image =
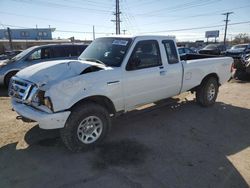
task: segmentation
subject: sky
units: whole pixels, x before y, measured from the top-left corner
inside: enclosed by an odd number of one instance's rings
[[[227,39],[232,40],[237,34],[242,33],[250,34],[250,0],[165,0],[120,0],[121,21],[121,33],[132,34],[130,35],[143,34],[175,35],[178,41],[188,41],[205,40],[205,31],[219,30],[220,34],[219,41],[223,40],[225,24],[225,16],[221,13],[232,12],[229,16],[229,22]],[[73,36],[77,39],[85,40],[89,40],[93,39],[93,25],[95,28],[95,37],[109,36],[115,33],[115,23],[111,21],[115,19],[114,13],[115,11],[115,0],[0,0],[0,28],[36,28],[34,27],[45,28],[49,27],[57,29],[53,33],[53,38],[58,38],[65,39]]]

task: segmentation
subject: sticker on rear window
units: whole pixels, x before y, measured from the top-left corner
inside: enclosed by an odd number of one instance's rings
[[[124,40],[114,40],[112,44],[114,45],[118,45],[125,46],[127,45],[128,41]]]

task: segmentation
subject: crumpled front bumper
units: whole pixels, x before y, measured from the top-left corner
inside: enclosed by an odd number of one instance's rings
[[[20,103],[19,103],[14,100],[12,100],[12,105],[15,111],[20,115],[25,118],[38,122],[40,128],[43,129],[52,129],[63,128],[71,112],[70,111],[66,111],[55,113],[49,113],[38,110],[30,106]]]

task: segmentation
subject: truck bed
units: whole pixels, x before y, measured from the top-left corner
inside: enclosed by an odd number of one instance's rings
[[[206,55],[202,55],[196,54],[198,55],[187,56],[187,60],[182,62],[184,74],[183,75],[183,83],[181,92],[183,92],[200,85],[200,84],[204,77],[210,74],[214,74],[218,75],[219,79],[219,84],[222,84],[229,80],[231,73],[230,73],[232,62],[233,64],[233,59],[229,57],[217,56]]]
[[[188,60],[205,59],[203,58],[213,58],[224,57],[222,56],[215,55],[211,55],[197,54],[186,54],[179,57],[181,58],[179,59],[187,61]]]

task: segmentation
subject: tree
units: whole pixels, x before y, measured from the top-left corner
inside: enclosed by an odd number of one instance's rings
[[[233,40],[234,45],[235,44],[244,43],[250,43],[250,38],[249,34],[245,33],[241,33],[237,35],[236,35],[234,39]]]

